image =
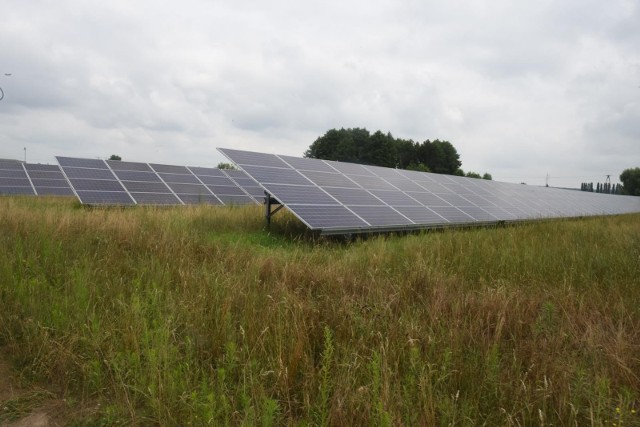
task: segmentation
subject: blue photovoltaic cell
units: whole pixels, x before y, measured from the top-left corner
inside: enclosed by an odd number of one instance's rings
[[[370,227],[368,223],[365,222],[352,212],[343,206],[337,205],[318,206],[298,205],[286,205],[289,209],[306,223],[311,229],[366,229]]]
[[[223,186],[237,186],[230,178],[222,176],[213,176],[201,175],[197,175],[198,179],[203,183],[208,185]]]
[[[186,204],[205,204],[216,205],[220,205],[223,203],[217,197],[211,194],[207,193],[208,194],[178,194],[178,197]]]
[[[432,193],[424,192],[406,192],[407,196],[408,195],[422,204],[427,207],[434,206],[451,206],[450,204],[437,195]]]
[[[25,163],[24,166],[31,177],[33,172],[54,172],[61,173],[60,168],[58,165],[41,164],[35,164]]]
[[[114,192],[112,191],[121,192],[126,192],[122,186],[118,181],[112,180],[83,179],[82,179],[70,179],[71,184],[75,190],[84,191],[107,191]]]
[[[396,188],[404,192],[414,191],[419,192],[423,192],[428,191],[418,183],[412,181],[405,177],[399,177],[397,178],[385,178],[388,182]]]
[[[473,190],[468,187],[464,185],[450,184],[445,184],[445,185],[449,191],[454,193],[456,195],[464,196],[470,194],[474,194]]]
[[[385,179],[385,180],[403,178],[403,175],[399,174],[399,169],[374,166],[366,165],[368,166],[363,166],[368,170],[375,176]]]
[[[98,205],[130,205],[134,203],[130,196],[126,192],[120,191],[89,191],[75,190],[78,197],[83,204]]]
[[[188,184],[201,184],[197,177],[191,174],[185,174],[163,173],[159,173],[159,175],[167,184],[172,183],[179,184],[177,183]]]
[[[319,161],[316,159],[300,158],[288,156],[280,156],[280,158],[293,168],[302,171],[330,172],[334,173],[337,171],[325,162]]]
[[[361,165],[351,163],[347,163],[330,161],[326,161],[326,163],[339,172],[350,176],[355,175],[374,176],[372,172]]]
[[[288,168],[289,167],[286,163],[275,156],[261,153],[251,152],[229,149],[225,149],[225,153],[233,154],[234,162],[239,165],[250,165],[268,167]]]
[[[396,188],[381,178],[377,177],[373,177],[357,175],[349,175],[349,177],[363,188],[367,190],[398,190]]]
[[[246,196],[246,194],[240,187],[230,185],[226,186],[218,186],[208,185],[207,188],[213,193],[217,195],[233,195]]]
[[[175,193],[186,194],[207,194],[207,195],[211,194],[207,187],[201,184],[193,184],[171,183],[166,183]]]
[[[38,188],[43,187],[64,187],[69,188],[68,182],[64,179],[40,179],[32,178],[31,181],[34,187]]]
[[[380,199],[388,205],[393,206],[421,206],[421,204],[417,201],[405,193],[399,191],[385,190],[372,190],[371,193]]]
[[[225,175],[231,177],[229,178],[237,179],[235,178],[251,179],[248,174],[247,174],[243,171],[230,169],[226,169],[222,171]]]
[[[79,167],[84,168],[103,169],[107,169],[107,166],[104,160],[90,159],[77,158],[61,157],[57,156],[56,158],[60,166],[65,167]]]
[[[358,205],[369,206],[384,205],[384,202],[383,202],[367,191],[362,189],[337,188],[331,187],[327,187],[323,189],[327,192],[341,203],[345,205]]]
[[[299,185],[308,185],[311,183],[298,172],[292,169],[283,169],[270,167],[250,166],[243,166],[243,169],[255,179],[262,183],[286,184]]]
[[[130,192],[161,193],[167,193],[171,194],[171,190],[162,182],[147,182],[125,181],[121,181],[122,185]]]
[[[4,186],[0,186],[0,194],[9,195],[35,195],[34,191],[32,187],[21,186],[15,187]]]
[[[203,176],[222,177],[226,176],[222,170],[220,169],[214,168],[194,167],[190,167],[188,168],[194,175],[199,176]]]
[[[459,209],[455,207],[451,206],[447,207],[437,206],[429,207],[434,212],[442,217],[450,223],[472,223],[476,221],[475,219],[463,212]]]
[[[149,165],[145,163],[130,162],[122,161],[111,161],[107,160],[106,163],[112,170],[117,171],[129,171],[150,172],[154,172]]]
[[[68,186],[66,187],[36,187],[37,194],[41,196],[51,195],[52,196],[73,196],[74,194],[70,187]]]
[[[388,206],[349,206],[349,208],[355,212],[359,216],[366,221],[372,226],[377,227],[389,227],[406,225],[410,225],[414,224],[410,220],[399,213],[394,209]]]
[[[159,173],[178,174],[191,174],[188,169],[184,166],[171,165],[155,164],[150,164],[154,171]]]
[[[338,204],[335,199],[334,199],[318,188],[313,186],[299,186],[275,184],[265,184],[266,190],[273,194],[281,194],[284,199],[278,199],[281,203],[290,204],[328,205],[334,205]]]
[[[255,204],[256,202],[251,197],[239,195],[225,195],[223,194],[218,196],[225,204],[230,205],[240,205]]]
[[[473,206],[473,204],[469,201],[463,197],[457,194],[453,194],[449,193],[448,194],[438,193],[437,196],[449,203],[451,205],[459,207],[462,206]]]
[[[447,221],[442,217],[430,209],[429,208],[412,206],[400,206],[395,208],[399,212],[404,215],[417,224],[441,224]]]
[[[174,195],[170,193],[143,193],[131,192],[131,195],[135,200],[137,204],[154,205],[177,205],[181,204],[180,200]]]
[[[234,178],[233,181],[238,185],[243,188],[247,187],[258,186],[258,184],[253,179],[249,178]]]
[[[64,180],[64,175],[59,171],[38,171],[28,170],[28,175],[32,180],[36,179],[53,180],[60,180],[60,179]]]
[[[94,169],[71,167],[65,167],[64,171],[67,177],[71,179],[76,178],[94,179],[109,180],[115,180],[113,173],[107,169]]]
[[[481,196],[472,194],[468,194],[463,197],[468,201],[471,202],[473,205],[482,207],[486,207],[495,206],[495,204],[488,201],[488,200]]]
[[[153,172],[133,171],[127,171],[115,170],[114,172],[118,179],[123,180],[131,181],[150,182],[162,182],[160,178],[157,174]]]
[[[492,215],[481,208],[472,206],[458,206],[459,209],[476,220],[476,221],[489,222],[494,222],[498,219]]]
[[[332,173],[321,172],[311,171],[302,171],[301,173],[315,184],[318,186],[323,187],[328,186],[332,187],[355,188],[361,188],[358,184],[348,177],[342,174],[334,172]]]

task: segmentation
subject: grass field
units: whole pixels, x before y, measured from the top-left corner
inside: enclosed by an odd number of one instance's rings
[[[76,425],[500,425],[640,425],[640,215],[540,222],[508,227],[450,230],[401,236],[387,235],[347,242],[314,238],[286,211],[275,216],[271,232],[264,231],[261,207],[213,208],[208,207],[88,209],[66,199],[0,197],[0,344],[25,382],[42,385],[66,400],[71,413],[76,405],[94,408],[70,420]],[[14,419],[6,404],[0,422]]]

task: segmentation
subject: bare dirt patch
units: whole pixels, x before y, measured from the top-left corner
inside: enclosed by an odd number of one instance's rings
[[[57,397],[52,393],[43,389],[24,387],[8,362],[4,351],[0,350],[0,427],[51,427],[63,425],[62,416],[64,412],[65,402]]]

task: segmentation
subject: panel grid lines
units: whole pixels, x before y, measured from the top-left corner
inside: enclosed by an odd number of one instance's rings
[[[338,199],[337,199],[325,189],[321,187],[314,182],[310,179],[306,177],[299,171],[296,171],[311,183],[317,188],[328,196],[335,201],[338,205],[342,205],[346,211],[353,215],[365,224],[370,225],[366,220],[359,215],[352,209],[345,205],[340,203]],[[290,164],[280,158],[278,159],[285,163],[285,164],[293,169]],[[316,227],[310,226],[311,229]],[[307,221],[302,221],[305,222]]]
[[[235,150],[219,149],[221,153],[255,179],[270,195],[284,204],[304,223],[322,233],[347,232],[364,232],[371,230],[413,229],[420,226],[425,227],[489,223],[573,216],[640,212],[640,199],[627,196],[602,195],[576,191],[496,182],[469,178],[313,159],[304,159]]]
[[[58,157],[63,178],[73,186],[71,190],[83,203],[113,205],[128,204],[179,205],[203,203],[213,205],[238,204],[256,204],[260,203],[249,191],[260,187],[252,178],[240,171],[228,174],[217,168],[193,167],[148,163],[112,161]],[[237,183],[233,177],[238,177],[244,185]],[[208,184],[202,177],[208,177],[206,181],[221,185]]]
[[[409,223],[414,224],[414,222],[377,195],[373,193],[373,189],[365,188],[362,184],[362,182],[371,182],[373,178],[377,179],[375,186],[382,190],[387,189],[397,189],[396,187],[389,183],[383,178],[374,175],[372,170],[364,166],[361,169],[373,175],[372,176],[360,175],[358,172],[352,176],[348,174],[344,173],[345,177],[359,188],[363,190],[394,211],[398,215],[403,218],[400,222],[409,221]],[[342,202],[344,206],[366,222],[373,226],[375,223],[377,218],[372,216],[368,219],[354,207],[357,205]],[[390,218],[390,214],[381,214],[386,218]],[[369,211],[381,211],[377,209],[369,209]],[[329,164],[329,162],[324,161],[323,164]],[[330,193],[328,186],[326,192]],[[377,202],[376,204],[370,206],[378,206]],[[318,186],[322,191],[323,187]],[[356,167],[355,171],[360,171]],[[358,205],[361,206],[367,206],[369,205]]]

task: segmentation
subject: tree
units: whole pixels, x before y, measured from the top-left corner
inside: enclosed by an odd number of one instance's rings
[[[118,155],[112,154],[108,160],[122,161],[121,160],[123,159]]]
[[[236,170],[237,168],[231,164],[229,163],[222,162],[217,165],[218,170],[219,169]]]
[[[407,167],[406,169],[409,170],[423,172],[431,172],[427,166],[422,163],[410,163]]]
[[[304,157],[397,168],[419,170],[427,170],[435,173],[464,175],[460,168],[462,164],[455,148],[450,142],[438,140],[433,141],[427,140],[422,143],[416,143],[412,140],[397,139],[393,137],[391,133],[384,133],[378,130],[371,135],[367,129],[361,128],[342,129],[331,129],[322,136],[316,139],[304,153]]]
[[[465,176],[471,178],[475,178],[479,179],[482,178],[480,174],[475,172],[470,171],[465,174]]]
[[[492,180],[492,175],[488,173],[484,173],[482,177],[482,179],[487,180]]]
[[[396,149],[392,135],[389,133],[385,135],[380,131],[376,131],[369,139],[369,146],[367,151],[361,158],[365,164],[387,167],[392,168],[396,166]]]
[[[635,196],[640,196],[640,166],[635,168],[625,169],[620,176],[620,180],[623,185],[624,194]]]
[[[416,148],[418,163],[424,163],[432,172],[452,175],[457,173],[462,164],[459,159],[459,155],[456,150],[450,142],[437,140],[433,141],[426,140]]]
[[[416,146],[418,145],[411,140],[395,139],[396,153],[396,167],[402,169],[408,169],[410,165],[416,158]]]

